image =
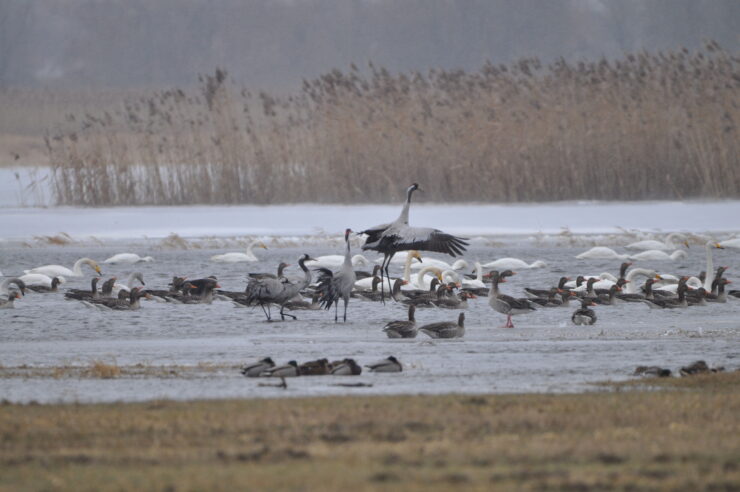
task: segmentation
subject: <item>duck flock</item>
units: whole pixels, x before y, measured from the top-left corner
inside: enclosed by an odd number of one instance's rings
[[[379,326],[379,335],[394,339],[415,338],[420,333],[433,339],[462,338],[465,334],[465,311],[470,303],[485,298],[492,311],[506,316],[503,328],[514,328],[512,317],[526,315],[540,309],[570,308],[570,321],[576,325],[594,325],[598,319],[598,306],[640,302],[653,310],[684,309],[726,302],[733,298],[740,298],[740,291],[730,289],[731,282],[726,276],[727,267],[713,265],[712,251],[717,248],[740,247],[740,239],[705,243],[706,267],[694,276],[676,275],[647,268],[633,268],[633,261],[675,260],[686,256],[687,238],[679,233],[670,234],[662,241],[641,241],[625,246],[638,253],[620,254],[607,247],[596,247],[577,256],[581,259],[617,260],[613,273],[564,275],[548,284],[527,286],[519,295],[504,292],[503,284],[520,270],[540,268],[546,265],[541,260],[530,264],[515,258],[505,258],[484,264],[475,261],[472,274],[467,260],[459,259],[451,264],[424,256],[428,251],[457,257],[464,255],[468,240],[433,228],[410,227],[409,210],[413,193],[420,189],[414,184],[407,189],[406,201],[397,220],[355,233],[367,237],[361,249],[383,254],[382,262],[369,271],[355,269],[366,262],[363,255],[352,255],[351,242],[354,232],[346,228],[344,254],[314,257],[304,253],[296,260],[302,274],[299,279],[289,279],[285,272],[290,265],[281,261],[274,272],[246,272],[246,285],[236,290],[225,290],[215,276],[198,279],[176,274],[165,288],[156,289],[146,284],[142,272],[133,272],[127,279],[103,278],[101,264],[89,258],[80,258],[70,269],[60,265],[46,265],[26,270],[23,275],[4,278],[0,283],[0,308],[9,308],[29,291],[52,294],[63,291],[64,298],[92,309],[126,311],[141,309],[141,300],[180,304],[209,304],[215,301],[231,302],[234,306],[259,308],[269,322],[278,314],[281,320],[297,318],[299,310],[333,310],[335,322],[347,321],[352,302],[399,303],[407,307],[407,317]],[[243,367],[244,376],[352,375],[361,374],[361,366],[353,359],[336,360],[320,359],[299,364],[295,361],[278,366],[269,357]],[[257,261],[253,248],[268,248],[263,242],[255,241],[242,253],[229,253],[213,256],[210,261],[234,264]],[[90,289],[61,289],[66,277],[84,277],[83,267],[89,267],[96,275],[90,281]],[[121,253],[106,259],[103,264],[139,264],[153,261],[153,257],[141,257],[132,253]],[[376,372],[400,372],[403,365],[391,356],[367,367]],[[415,315],[421,309],[437,310],[439,320],[418,325]],[[403,265],[403,275],[395,279],[388,271],[391,263]]]

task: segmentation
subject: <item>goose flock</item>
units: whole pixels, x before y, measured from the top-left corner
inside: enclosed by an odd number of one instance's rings
[[[432,339],[452,339],[465,337],[465,311],[472,302],[485,298],[492,311],[505,316],[504,328],[514,328],[513,317],[525,318],[527,314],[543,309],[573,307],[570,316],[553,315],[555,319],[569,319],[574,324],[587,326],[597,323],[599,306],[617,306],[623,303],[642,303],[652,309],[680,309],[726,302],[730,298],[740,298],[740,291],[728,288],[732,282],[725,277],[726,267],[714,268],[712,250],[735,246],[739,239],[705,243],[706,261],[704,271],[693,276],[669,274],[661,269],[634,267],[632,261],[660,261],[686,258],[686,251],[674,248],[689,247],[686,235],[671,233],[663,241],[647,240],[628,244],[626,248],[640,253],[622,255],[609,247],[596,247],[579,255],[577,259],[599,259],[620,260],[618,271],[593,274],[578,272],[550,279],[549,284],[527,286],[520,295],[505,291],[504,284],[519,271],[544,268],[548,264],[540,260],[529,263],[517,258],[502,258],[486,263],[458,257],[453,263],[421,256],[427,252],[443,253],[455,258],[467,252],[468,240],[433,228],[409,226],[409,211],[413,194],[421,189],[416,182],[406,189],[406,199],[397,220],[363,230],[356,234],[367,236],[361,250],[382,253],[382,261],[370,271],[358,270],[372,264],[364,255],[352,253],[351,239],[355,234],[349,227],[344,234],[344,254],[313,257],[304,253],[296,260],[303,276],[289,280],[285,272],[290,265],[284,262],[278,264],[275,273],[246,272],[247,285],[236,291],[223,290],[216,276],[192,279],[176,274],[163,290],[146,285],[142,272],[132,272],[124,282],[115,277],[104,279],[100,264],[89,258],[81,258],[70,268],[60,265],[46,265],[26,270],[22,276],[4,278],[0,283],[0,308],[10,308],[29,291],[52,294],[59,291],[66,277],[83,277],[87,266],[93,274],[89,289],[67,289],[64,298],[98,310],[130,311],[141,309],[142,300],[179,304],[207,304],[217,301],[227,301],[238,307],[259,307],[269,322],[273,320],[273,309],[277,309],[280,319],[297,319],[295,312],[303,310],[334,310],[334,322],[347,321],[353,302],[397,303],[407,307],[407,317],[378,326],[379,333],[393,339],[415,338],[420,333]],[[221,263],[253,262],[257,260],[252,248],[268,249],[262,241],[256,240],[245,251],[213,255],[211,261]],[[103,264],[139,264],[151,262],[153,257],[122,252],[104,260]],[[417,324],[416,316],[421,309],[434,309],[439,318],[431,323]],[[393,278],[388,270],[391,264],[403,264],[403,275]],[[352,364],[344,360],[344,365],[327,362],[328,373],[341,366],[345,372]],[[300,372],[300,365],[290,363],[279,372]],[[249,375],[277,370],[272,365],[260,371],[248,369]],[[459,312],[445,315],[450,310]]]
[[[334,375],[341,376],[357,376],[362,374],[362,367],[352,358],[348,358],[332,361],[325,358],[309,361],[299,364],[294,359],[282,365],[277,365],[271,357],[266,357],[258,361],[244,365],[240,372],[247,377],[278,377],[283,378],[288,377]],[[403,365],[394,355],[365,365],[370,372],[385,373],[403,372]]]

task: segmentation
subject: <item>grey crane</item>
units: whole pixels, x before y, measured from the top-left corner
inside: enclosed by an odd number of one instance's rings
[[[263,309],[268,321],[271,321],[270,304],[275,304],[280,305],[280,311],[281,319],[284,320],[286,315],[296,319],[298,319],[292,315],[284,313],[285,304],[297,295],[302,290],[311,283],[311,274],[309,270],[305,265],[305,262],[313,259],[308,254],[304,254],[298,261],[298,263],[305,276],[303,280],[294,284],[283,280],[267,278],[250,280],[245,291],[247,305],[258,305]]]
[[[346,322],[347,314],[347,307],[351,292],[357,279],[351,260],[351,255],[349,237],[352,230],[348,228],[345,232],[346,251],[343,265],[337,273],[325,268],[317,268],[316,271],[319,272],[319,283],[317,290],[322,307],[328,310],[333,304],[335,307],[335,322],[338,322],[338,304],[340,297],[344,302],[344,310],[343,321]]]
[[[388,280],[390,289],[390,279],[388,269],[393,256],[400,251],[417,250],[437,252],[448,254],[454,257],[463,253],[468,245],[466,239],[454,236],[437,229],[430,228],[410,227],[408,221],[411,198],[414,191],[422,191],[417,183],[413,183],[407,190],[407,197],[399,217],[393,222],[372,227],[359,233],[368,235],[362,249],[376,251],[383,254],[384,258],[381,267],[381,280],[385,276]],[[384,281],[381,285],[381,293],[384,301]]]

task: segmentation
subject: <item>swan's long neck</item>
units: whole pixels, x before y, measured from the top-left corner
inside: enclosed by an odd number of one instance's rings
[[[432,266],[427,266],[419,271],[416,282],[418,288],[425,289],[423,281],[424,276],[431,272],[437,275],[441,275],[442,271],[440,268]],[[406,278],[403,279],[406,280]]]
[[[73,270],[74,275],[78,276],[82,276],[83,274],[81,268],[83,264],[89,264],[90,262],[89,260],[85,258],[80,258],[82,259],[79,259],[75,262],[72,270]]]
[[[125,285],[130,288],[132,288],[134,282],[137,277],[136,273],[134,272],[129,275],[127,279],[127,283]]]
[[[705,281],[703,286],[707,292],[710,292],[712,288],[712,284],[714,280],[715,276],[713,265],[712,248],[712,243],[708,241],[705,245],[706,255],[706,276]]]
[[[678,247],[675,242],[677,240],[685,240],[685,236],[684,235],[680,233],[675,232],[670,234],[666,237],[665,244],[670,248],[676,248]]]
[[[483,271],[482,266],[479,262],[475,262],[476,274],[476,282],[483,282]]]
[[[253,247],[257,245],[259,241],[258,240],[254,240],[247,246],[246,253],[247,256],[254,256],[253,249]]]
[[[455,271],[450,269],[445,269],[442,273],[443,282],[448,282],[452,281],[458,283],[461,281],[459,274]]]
[[[654,277],[656,273],[655,271],[642,268],[635,268],[628,273],[626,279],[628,282],[626,285],[626,289],[627,293],[637,293],[637,288],[636,284],[634,280],[637,276],[641,275],[649,278]]]
[[[7,294],[9,291],[8,286],[12,283],[16,284],[20,288],[22,285],[25,289],[25,283],[17,277],[10,277],[12,278],[7,278],[0,282],[0,294]]]
[[[408,252],[406,259],[404,267],[403,278],[404,281],[409,282],[410,282],[410,280],[411,264],[413,260],[413,256],[409,253]]]

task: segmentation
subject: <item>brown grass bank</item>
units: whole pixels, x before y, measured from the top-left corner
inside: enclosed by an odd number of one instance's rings
[[[297,490],[337,489],[364,490],[448,490],[453,486],[476,490],[645,490],[737,490],[740,485],[740,390],[740,372],[673,381],[665,391],[561,395],[355,397],[232,401],[170,402],[100,405],[3,405],[0,410],[0,490],[32,489],[37,490]]]
[[[47,147],[55,175],[55,190],[59,203],[79,205],[323,202],[382,202],[399,199],[404,185],[413,181],[423,182],[427,199],[450,201],[541,201],[571,199],[673,199],[740,196],[740,83],[739,58],[710,41],[704,50],[629,54],[619,60],[544,65],[532,57],[507,65],[484,64],[477,72],[440,70],[395,74],[372,64],[365,70],[335,71],[305,82],[301,91],[287,97],[235,87],[222,69],[202,78],[200,92],[173,89],[130,100],[114,110],[68,116],[79,127],[47,138]]]

